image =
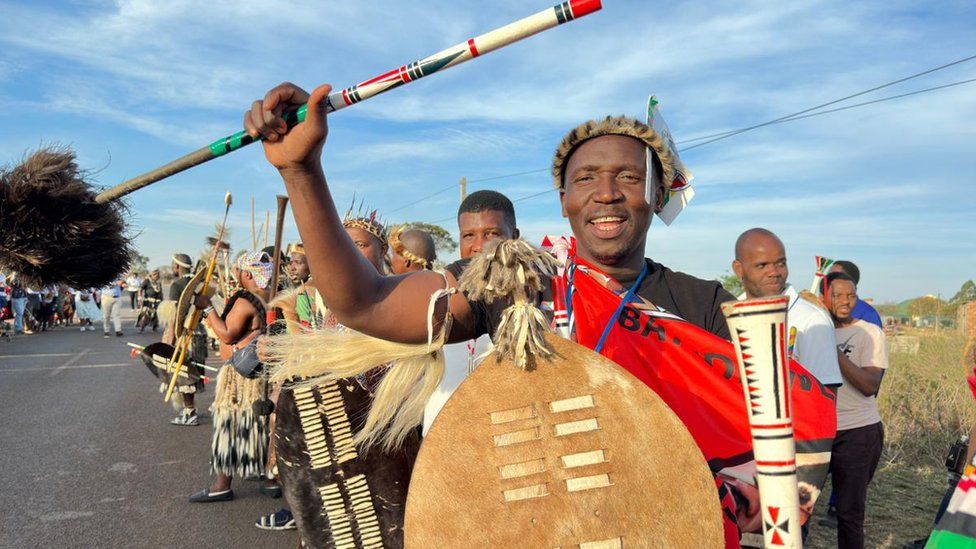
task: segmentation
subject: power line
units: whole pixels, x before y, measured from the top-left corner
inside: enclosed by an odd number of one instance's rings
[[[456,183],[446,187],[445,187],[430,194],[411,202],[396,208],[385,213],[384,215],[387,216],[391,215],[393,213],[397,212],[424,201],[437,195],[447,191],[453,189],[459,185]]]
[[[513,200],[512,202],[515,203],[519,202],[540,196],[547,194],[551,192],[554,192],[558,189],[554,188],[550,188],[540,192],[518,198]]]
[[[765,122],[721,134],[716,134],[706,141],[687,147],[683,151],[689,150],[740,134],[749,131],[791,119],[807,113],[885,88],[941,70],[975,59],[976,55],[972,55],[967,57],[905,77],[879,85],[863,91],[859,92],[812,107]],[[706,137],[694,138],[694,140],[706,139]]]
[[[777,123],[782,123],[814,117],[865,106],[925,93],[976,82],[976,78],[972,78],[947,84],[914,91],[864,102],[813,113],[809,113],[801,116],[796,116],[787,120],[783,120]],[[513,200],[513,203],[541,196],[557,189],[547,189],[547,190],[518,198]]]
[[[845,106],[821,111],[823,107],[829,106],[947,68],[976,59],[976,54],[902,78],[856,93],[765,122],[737,129],[681,140],[677,144],[706,140],[706,141],[679,150],[683,152],[743,133],[771,125],[805,119],[857,108],[976,82],[976,78],[964,80]],[[488,181],[548,171],[549,167],[467,181],[471,183]],[[401,210],[457,186],[454,184],[426,197],[391,211],[390,213]],[[541,196],[555,190],[555,188],[514,199],[512,203],[519,202]],[[431,223],[435,224],[441,222],[454,219],[454,215]]]
[[[972,78],[947,84],[914,91],[869,101],[817,112],[795,117],[782,121],[781,123],[804,119],[822,115],[834,113],[855,108],[879,103],[893,100],[924,93],[976,82],[976,78]]]
[[[489,181],[513,177],[532,174],[550,170],[547,167],[542,169],[538,169],[521,172],[514,173],[495,176],[485,178],[470,180],[469,179],[468,183],[473,183]]]

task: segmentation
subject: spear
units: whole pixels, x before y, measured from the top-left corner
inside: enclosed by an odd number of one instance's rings
[[[172,358],[167,366],[167,370],[173,369],[173,374],[164,397],[164,403],[169,401],[175,388],[178,376],[185,362],[190,345],[196,328],[203,316],[203,312],[194,306],[193,311],[181,337],[178,341]],[[204,278],[198,287],[194,291],[194,297],[201,292],[204,296],[210,292],[209,286],[215,270],[221,243],[226,227],[229,210],[232,204],[232,194],[228,191],[225,196],[225,211]]]
[[[252,243],[251,250],[255,250],[257,247],[257,239],[255,225],[255,200],[252,194],[251,199],[251,233]]]
[[[41,164],[38,170],[0,170],[0,233],[6,237],[0,243],[0,268],[20,272],[26,280],[43,283],[69,282],[78,287],[96,286],[111,281],[128,266],[123,205],[117,199],[144,187],[253,143],[256,139],[242,130],[166,164],[96,194],[78,173],[73,154],[61,159],[62,168],[73,167],[72,177],[62,177],[57,170],[45,165],[46,159],[32,157],[49,150],[44,148],[26,159],[24,163]],[[547,9],[463,42],[420,60],[399,67],[331,94],[327,99],[326,112],[337,111],[432,74],[443,71],[490,52],[601,9],[601,0],[567,0]],[[290,128],[304,120],[307,109],[305,105],[283,114]],[[85,257],[89,270],[81,274],[76,271],[79,257]],[[107,237],[114,238],[113,246],[91,246],[88,241],[105,241]],[[45,204],[48,209],[39,216],[37,204]],[[70,180],[71,186],[66,188],[65,180]],[[71,247],[63,245],[70,239]]]

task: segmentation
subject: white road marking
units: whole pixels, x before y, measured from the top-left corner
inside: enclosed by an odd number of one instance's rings
[[[130,366],[137,363],[128,362],[126,363],[116,363],[94,364],[72,365],[53,367],[19,368],[9,368],[0,369],[0,373],[15,372],[44,371],[49,371],[53,370],[52,377],[56,373],[63,370],[84,369],[112,368]]]
[[[89,511],[65,511],[61,512],[55,512],[46,514],[39,517],[42,522],[60,521],[67,520],[71,520],[90,517],[94,515],[94,513]]]
[[[77,353],[50,353],[48,354],[22,354],[0,355],[0,358],[24,358],[47,357],[63,357],[72,356]]]
[[[51,378],[59,374],[60,372],[76,363],[80,360],[92,350],[91,348],[85,348],[70,359],[61,366],[55,369],[50,375]]]

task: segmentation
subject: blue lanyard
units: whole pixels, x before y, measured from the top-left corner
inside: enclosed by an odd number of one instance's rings
[[[634,283],[625,294],[620,304],[612,316],[608,321],[598,342],[594,350],[596,353],[600,353],[609,334],[613,325],[615,324],[626,304],[630,302],[637,290],[640,286],[647,274],[648,270],[647,263],[645,259],[641,272]]]

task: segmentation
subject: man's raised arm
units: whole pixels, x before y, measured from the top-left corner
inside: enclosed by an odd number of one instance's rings
[[[325,105],[332,86],[323,83],[310,94],[292,84],[284,82],[267,93],[263,100],[256,100],[244,116],[244,128],[253,137],[264,136],[263,145],[266,157],[278,170],[284,181],[312,275],[325,302],[340,323],[361,332],[390,341],[417,342],[426,341],[428,301],[433,292],[444,287],[444,280],[438,273],[422,272],[396,277],[384,277],[362,256],[346,233],[328,188],[321,161],[322,151],[328,132]],[[451,298],[450,307],[456,322],[450,340],[458,340],[472,335],[471,314],[467,301],[459,294]],[[308,102],[306,119],[289,131],[280,114]]]

